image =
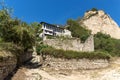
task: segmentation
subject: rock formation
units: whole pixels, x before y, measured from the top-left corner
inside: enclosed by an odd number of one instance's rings
[[[120,29],[117,23],[107,14],[102,10],[94,11],[91,10],[91,11],[86,12],[83,18],[79,23],[81,24],[81,23],[88,29],[92,31],[92,34],[96,34],[97,32],[101,32],[105,34],[109,34],[112,38],[119,39],[120,39]]]
[[[32,58],[32,52],[28,52],[20,54],[19,57],[17,57],[14,55],[12,55],[14,54],[8,51],[0,51],[0,80],[5,80],[3,79],[8,80],[10,80],[7,78],[9,78],[8,76],[9,74],[13,74],[16,67],[17,65],[17,67],[21,65],[25,62]]]

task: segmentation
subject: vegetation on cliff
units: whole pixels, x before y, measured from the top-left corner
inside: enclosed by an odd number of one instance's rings
[[[98,32],[98,33],[94,35],[95,47],[95,51],[97,51],[101,52],[101,51],[106,53],[106,52],[110,54],[112,56],[120,56],[120,45],[119,47],[120,43],[120,39],[111,38],[111,36],[107,34],[104,34],[100,32]],[[71,19],[67,21],[68,26],[69,24],[68,29],[72,32],[72,36],[75,37],[80,38],[83,42],[90,34],[92,32],[86,29],[84,28],[86,27],[81,26],[80,22],[79,24],[77,20],[71,20]],[[93,8],[92,10],[97,10]]]
[[[88,52],[81,52],[69,50],[57,49],[56,49],[52,47],[47,45],[41,44],[42,45],[38,45],[36,48],[38,55],[48,55],[58,58],[73,59],[84,59],[82,58],[91,59],[108,59],[108,61],[111,57],[111,56],[108,52],[102,51]]]
[[[23,53],[27,52],[28,50],[32,49],[33,45],[35,45],[36,37],[36,27],[31,27],[36,24],[32,24],[30,25],[25,22],[22,21],[16,18],[10,17],[12,16],[9,10],[9,8],[5,7],[4,8],[0,10],[0,50],[2,51],[6,51],[10,52],[9,51],[13,53],[13,55],[16,55],[14,56],[19,57],[20,54]],[[36,25],[39,26],[41,25]],[[2,54],[1,52],[0,54]]]
[[[27,23],[20,20],[16,18],[12,18],[10,12],[9,14],[8,9],[4,8],[0,10],[0,49],[3,50],[3,49],[15,51],[19,53],[23,53],[29,49],[32,49],[32,45],[33,46],[40,40],[39,36],[40,35],[36,33],[39,33],[41,27],[42,26],[38,23],[27,24]],[[96,58],[110,58],[110,56],[111,55],[114,56],[120,56],[120,40],[114,39],[107,35],[101,33],[97,33],[95,36],[95,52],[90,52],[92,53],[86,52],[81,52],[69,51],[59,50],[46,46],[41,44],[37,46],[37,50],[39,53],[46,54],[51,54],[56,57],[74,58],[91,58],[89,59]],[[67,22],[67,29],[71,31],[73,37],[80,38],[83,43],[91,34],[91,31],[86,29],[82,26],[84,25],[79,24],[77,20],[75,20],[69,19]],[[7,45],[8,43],[8,46],[6,47],[3,45]],[[110,55],[109,56],[108,53],[110,54]],[[92,9],[95,10],[97,9]],[[4,44],[5,43],[7,44]]]
[[[59,57],[70,58],[87,58],[91,59],[94,58],[92,59],[99,58],[107,58],[104,56],[108,56],[109,53],[109,56],[120,56],[120,49],[119,44],[120,46],[120,40],[116,39],[110,37],[110,35],[107,35],[102,33],[98,33],[94,35],[95,47],[95,52],[90,52],[90,55],[89,52],[81,52],[69,51],[65,51],[60,49],[60,50],[55,49],[48,46],[42,44],[39,46],[37,46],[37,52],[40,53],[45,54],[49,54],[55,57]],[[67,28],[72,32],[72,36],[75,37],[79,38],[84,42],[88,36],[89,36],[91,32],[78,24],[78,22],[74,20],[71,20],[71,19],[67,21],[68,26]]]
[[[50,47],[45,48],[41,49],[41,54],[46,55],[50,55],[55,57],[58,58],[72,59],[81,59],[85,58],[90,59],[109,59],[112,57],[106,52],[99,52],[101,51],[95,52],[80,52],[68,50],[66,51],[61,49],[57,49]]]
[[[0,10],[0,42],[3,43],[12,43],[12,44],[22,48],[25,52],[26,51],[34,45],[35,41],[35,37],[33,29],[32,30],[31,26],[24,22],[16,18],[11,18],[10,14],[8,13],[6,9],[2,9],[4,10]]]
[[[68,30],[70,30],[73,37],[75,37],[80,38],[83,43],[90,35],[91,33],[92,32],[84,28],[80,25],[79,25],[77,21],[70,19],[67,21],[68,28],[67,26]]]
[[[115,56],[120,56],[120,40],[118,39],[111,38],[110,36],[102,33],[97,33],[95,36],[95,50],[100,51],[108,52],[110,55]]]

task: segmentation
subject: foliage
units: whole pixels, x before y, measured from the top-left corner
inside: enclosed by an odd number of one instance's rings
[[[91,10],[87,10],[86,12],[93,11],[98,11],[98,9],[96,8],[92,8]]]
[[[7,51],[12,49],[16,46],[11,43],[6,43],[0,42],[0,50],[6,50]]]
[[[68,30],[70,30],[72,34],[73,38],[74,37],[80,38],[83,42],[90,36],[91,33],[92,32],[84,28],[80,25],[77,23],[78,22],[71,19],[70,18],[67,22],[67,23],[69,26],[68,25]]]
[[[94,8],[92,8],[91,11],[98,11],[98,9]]]
[[[14,37],[14,41],[13,42],[18,45],[24,48],[24,50],[27,50],[28,48],[32,48],[32,46],[33,46],[35,42],[34,43],[35,39],[34,41],[34,36],[30,27],[31,26],[26,25],[28,24],[22,23],[21,24],[21,25],[16,26],[13,28],[15,36]]]
[[[28,25],[28,24],[17,19],[15,19],[11,18],[11,17],[7,11],[5,10],[0,10],[0,40],[4,42],[12,42],[12,43],[17,45],[18,46],[22,47],[25,51],[29,48],[31,48],[34,43],[34,37],[32,33],[31,34],[32,30]]]
[[[101,33],[97,33],[95,36],[95,50],[105,51],[112,55],[113,56],[120,56],[120,40],[119,40],[112,38],[108,35],[103,34]]]
[[[36,51],[38,54],[39,56],[40,54],[42,49],[50,47],[47,45],[41,44],[36,46]]]
[[[65,51],[61,49],[57,49],[50,47],[46,47],[48,48],[43,48],[41,51],[42,54],[45,55],[49,55],[53,56],[57,58],[61,58],[72,59],[80,59],[84,58],[93,59],[110,59],[111,57],[108,53],[104,52],[78,52],[69,50]]]
[[[34,22],[30,24],[31,29],[32,28],[34,36],[36,37],[36,39],[40,36],[38,35],[42,32],[42,28],[41,30],[42,27],[41,24],[38,23],[38,22]]]

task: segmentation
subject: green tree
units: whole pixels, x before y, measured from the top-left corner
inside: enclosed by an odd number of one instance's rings
[[[42,34],[42,28],[41,24],[37,22],[34,22],[30,24],[30,25],[32,29],[32,33],[34,34],[35,39],[35,43],[36,45],[38,41],[39,42],[42,40],[39,36],[41,32]]]
[[[110,37],[110,36],[99,32],[99,34],[98,32],[95,36],[95,50],[105,51],[109,53],[114,56],[120,56],[120,45],[119,47],[120,43],[120,40],[115,39]]]
[[[24,48],[25,52],[26,51],[30,48],[32,48],[32,47],[35,43],[34,34],[32,32],[32,28],[25,23],[23,21],[21,24],[16,26],[13,28],[14,32],[14,36],[12,37],[14,37],[14,41],[13,42],[18,45]]]
[[[91,31],[88,30],[81,26],[77,21],[70,19],[67,21],[68,29],[69,30],[70,30],[73,37],[76,37],[81,39],[83,43],[88,37],[89,35],[90,37]]]
[[[35,39],[34,41],[34,36],[32,32],[32,28],[26,23],[19,20],[20,19],[15,19],[11,18],[11,17],[7,11],[5,10],[0,10],[0,37],[2,41],[7,42],[11,42],[19,46],[23,47],[24,50],[28,50],[26,49],[31,48],[34,43]]]

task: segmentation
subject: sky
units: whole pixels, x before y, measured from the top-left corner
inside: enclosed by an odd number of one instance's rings
[[[103,10],[113,18],[118,24],[119,26],[120,24],[120,0],[4,0],[5,4],[9,7],[13,8],[13,12],[12,14],[13,16],[18,18],[28,23],[35,22],[40,22],[42,21],[47,22],[53,24],[62,24],[64,25],[68,19],[77,19],[78,17],[82,17],[86,11],[92,9],[92,8],[96,8],[102,10]]]

